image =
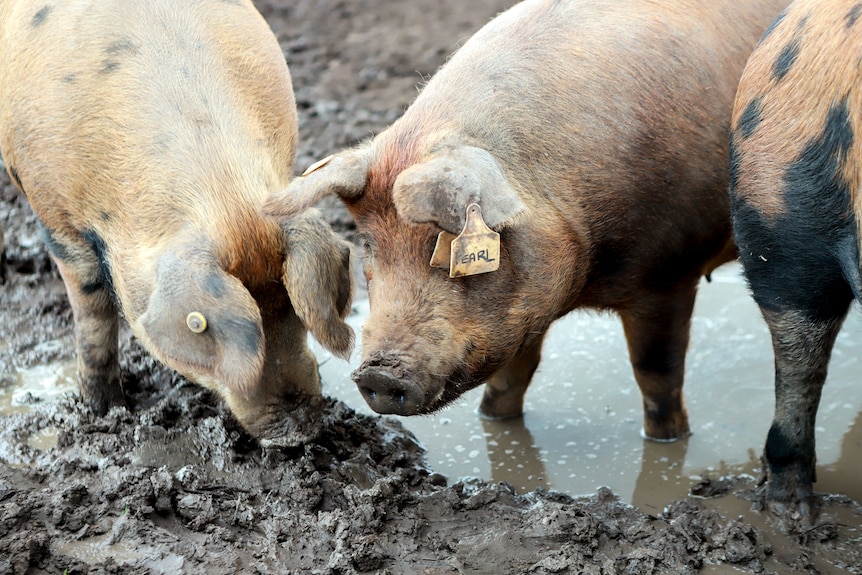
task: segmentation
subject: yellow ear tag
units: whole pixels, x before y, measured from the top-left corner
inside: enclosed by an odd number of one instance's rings
[[[204,315],[195,311],[188,314],[186,320],[187,327],[194,333],[199,334],[204,332],[207,328],[207,321]]]
[[[467,207],[465,226],[459,235],[451,241],[451,247],[449,273],[451,278],[480,274],[495,271],[499,268],[500,252],[500,235],[489,228],[483,220],[480,205],[473,203]]]

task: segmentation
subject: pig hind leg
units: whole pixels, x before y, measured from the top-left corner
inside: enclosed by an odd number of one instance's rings
[[[479,410],[484,417],[498,419],[517,417],[523,414],[524,396],[541,358],[541,349],[544,338],[544,334],[527,341],[512,361],[492,375],[486,382],[483,396]]]
[[[754,298],[759,305],[771,332],[775,366],[775,408],[773,421],[767,436],[764,453],[767,469],[769,499],[781,502],[800,502],[803,511],[810,512],[814,500],[812,484],[815,480],[815,420],[833,346],[853,297],[853,291],[845,279],[845,270],[858,265],[856,250],[839,250],[834,253],[818,250],[818,246],[855,244],[855,234],[847,225],[840,233],[845,241],[822,237],[799,222],[768,226],[745,205],[736,211],[737,233],[743,264]],[[758,246],[769,246],[768,250]]]
[[[827,318],[817,318],[802,310],[788,308],[779,311],[763,310],[772,335],[775,363],[775,409],[773,421],[768,433],[764,453],[764,457],[768,466],[768,491],[770,500],[786,502],[799,502],[809,511],[813,502],[812,484],[816,481],[815,466],[815,421],[832,348],[844,318],[843,314]]]
[[[693,280],[668,292],[650,294],[640,299],[637,305],[620,311],[622,321],[635,377],[642,394],[645,420],[644,433],[647,438],[662,441],[671,441],[687,436],[689,432],[688,417],[683,395],[684,367],[697,282]]]
[[[118,313],[109,276],[100,261],[101,256],[93,251],[101,252],[103,246],[96,238],[92,244],[83,249],[68,248],[55,242],[49,233],[44,233],[52,256],[64,281],[74,317],[77,360],[77,377],[83,399],[96,414],[104,415],[112,405],[125,405],[118,359]]]

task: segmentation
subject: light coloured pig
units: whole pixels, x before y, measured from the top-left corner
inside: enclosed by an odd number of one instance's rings
[[[295,156],[297,118],[289,71],[277,40],[250,1],[106,0],[102,2],[0,0],[0,148],[13,181],[23,190],[43,225],[46,243],[65,283],[74,315],[79,384],[84,399],[98,414],[124,401],[118,358],[118,316],[123,315],[135,336],[155,357],[188,378],[219,393],[242,424],[259,439],[278,444],[294,444],[307,438],[321,391],[316,361],[306,343],[306,327],[324,345],[343,358],[351,352],[353,333],[343,320],[349,309],[352,290],[348,248],[314,211],[280,224],[258,213],[266,195],[289,184]]]

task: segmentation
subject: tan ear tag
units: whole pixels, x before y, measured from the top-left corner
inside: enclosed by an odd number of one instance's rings
[[[451,241],[451,248],[449,274],[452,278],[485,273],[495,271],[499,268],[500,252],[500,235],[489,228],[483,220],[480,205],[473,203],[467,207],[465,226],[459,235]]]
[[[447,270],[447,272],[450,268],[451,248],[452,241],[458,236],[446,231],[441,231],[438,235],[437,242],[430,262],[430,266]]]

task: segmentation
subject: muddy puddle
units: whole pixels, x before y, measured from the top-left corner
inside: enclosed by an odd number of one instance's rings
[[[573,505],[606,529],[613,517],[625,518],[625,531],[646,547],[671,546],[680,529],[688,546],[714,529],[713,539],[695,546],[697,560],[675,554],[672,568],[660,561],[639,566],[649,573],[862,573],[858,550],[862,542],[862,509],[841,495],[862,501],[862,394],[856,392],[855,371],[862,327],[858,312],[850,315],[837,345],[818,420],[818,492],[834,494],[823,499],[823,520],[813,531],[816,542],[827,550],[799,546],[805,536],[760,511],[753,489],[763,442],[772,414],[771,354],[767,332],[735,266],[724,266],[702,285],[694,319],[686,388],[693,434],[688,440],[665,444],[642,440],[640,396],[632,376],[619,323],[615,316],[575,312],[557,323],[546,341],[544,358],[527,397],[525,418],[512,421],[484,421],[476,412],[482,389],[475,390],[438,414],[416,418],[377,418],[367,407],[348,376],[359,360],[358,350],[349,363],[331,357],[315,343],[326,393],[358,412],[354,415],[334,404],[331,427],[350,431],[341,441],[355,442],[364,434],[360,450],[389,451],[388,440],[409,446],[398,423],[413,433],[425,451],[424,462],[438,480],[420,480],[402,470],[354,464],[350,459],[316,477],[339,495],[323,505],[326,510],[348,492],[359,498],[378,497],[377,512],[397,519],[377,524],[377,538],[404,539],[405,520],[416,537],[427,537],[426,525],[459,525],[474,539],[476,528],[505,516],[516,523],[481,536],[498,565],[521,565],[515,572],[578,573],[575,560],[566,555],[555,570],[554,534],[538,545],[527,540],[512,557],[503,554],[504,542],[488,543],[488,537],[530,536],[529,514],[545,528]],[[49,507],[84,498],[88,513],[107,513],[86,497],[106,480],[80,483],[90,467],[123,477],[132,490],[159,490],[160,481],[179,493],[147,498],[158,513],[135,511],[135,498],[115,496],[116,486],[106,486],[108,500],[116,498],[112,527],[102,526],[112,514],[94,515],[89,526],[79,521],[72,537],[53,537],[46,553],[85,565],[143,566],[144,573],[189,573],[189,556],[169,541],[205,542],[224,553],[236,534],[212,542],[213,520],[221,514],[233,532],[245,533],[244,513],[293,538],[302,526],[285,527],[283,513],[305,513],[306,496],[276,496],[267,475],[286,472],[246,445],[199,387],[185,384],[134,415],[116,409],[101,422],[82,418],[74,401],[74,361],[67,358],[6,373],[0,393],[0,416],[17,428],[16,417],[35,417],[33,424],[19,426],[26,438],[0,446],[0,458],[12,468],[40,477],[72,466],[67,480],[39,492],[50,495]],[[317,570],[322,573],[485,573],[480,556],[474,569],[412,570],[424,560],[415,558],[396,569]],[[338,554],[325,539],[298,563],[276,553],[273,565],[315,565]],[[360,298],[349,321],[358,329],[368,313],[368,301]],[[336,510],[316,511],[305,521],[319,529]],[[606,552],[621,561],[632,543],[623,541]],[[525,555],[548,567],[521,572]],[[377,496],[382,481],[405,485]],[[720,497],[691,498],[700,486]],[[95,452],[121,459],[116,470]],[[364,558],[361,536],[349,555]],[[331,446],[309,446],[314,459]],[[72,346],[65,338],[41,346]],[[566,538],[580,523],[566,523]],[[145,361],[143,371],[163,372]],[[618,506],[632,503],[643,515]],[[414,462],[416,451],[399,457]],[[221,513],[211,510],[219,496]],[[408,519],[396,511],[407,505]],[[19,478],[6,484],[21,489]],[[365,529],[368,517],[355,521]],[[281,572],[276,566],[259,572]]]
[[[760,474],[759,459],[773,412],[773,366],[769,332],[747,290],[738,264],[727,264],[713,273],[711,282],[702,281],[695,310],[686,373],[685,391],[693,433],[689,439],[667,445],[643,440],[641,398],[632,373],[620,322],[616,316],[576,311],[555,323],[545,343],[543,358],[526,397],[524,419],[490,422],[477,414],[482,388],[470,391],[456,403],[435,415],[400,419],[423,442],[430,466],[450,477],[474,476],[493,481],[507,481],[522,492],[541,487],[577,494],[592,493],[603,485],[647,512],[656,512],[675,499],[685,497],[693,483],[705,476]],[[859,384],[859,357],[862,346],[862,316],[856,308],[849,315],[836,345],[817,420],[818,490],[862,499],[862,395]],[[358,351],[349,365],[316,347],[327,392],[363,412],[371,413],[348,376],[358,364]],[[351,321],[357,328],[368,314],[368,301],[358,301]]]
[[[693,433],[688,439],[667,444],[642,440],[640,395],[632,375],[620,323],[615,315],[575,312],[557,322],[546,340],[542,362],[527,395],[525,416],[521,419],[497,421],[481,418],[477,412],[482,388],[468,392],[456,403],[434,415],[399,419],[424,445],[429,466],[449,477],[505,481],[523,493],[540,487],[575,494],[591,494],[604,485],[646,512],[657,512],[672,501],[686,496],[692,484],[707,476],[759,474],[760,454],[773,411],[772,358],[768,331],[746,289],[738,264],[717,269],[710,282],[702,281],[695,311],[685,386]],[[836,345],[820,409],[817,428],[818,490],[862,500],[862,395],[858,391],[859,351],[862,347],[862,318],[856,309],[849,316]],[[0,389],[0,414],[18,413],[74,391],[75,361],[67,360],[18,370],[11,385]],[[368,299],[357,301],[350,319],[360,338],[350,363],[334,358],[312,340],[327,395],[341,400],[360,413],[372,414],[350,379],[350,373],[358,364],[362,322],[368,315]],[[57,444],[50,428],[31,440],[36,448]]]

